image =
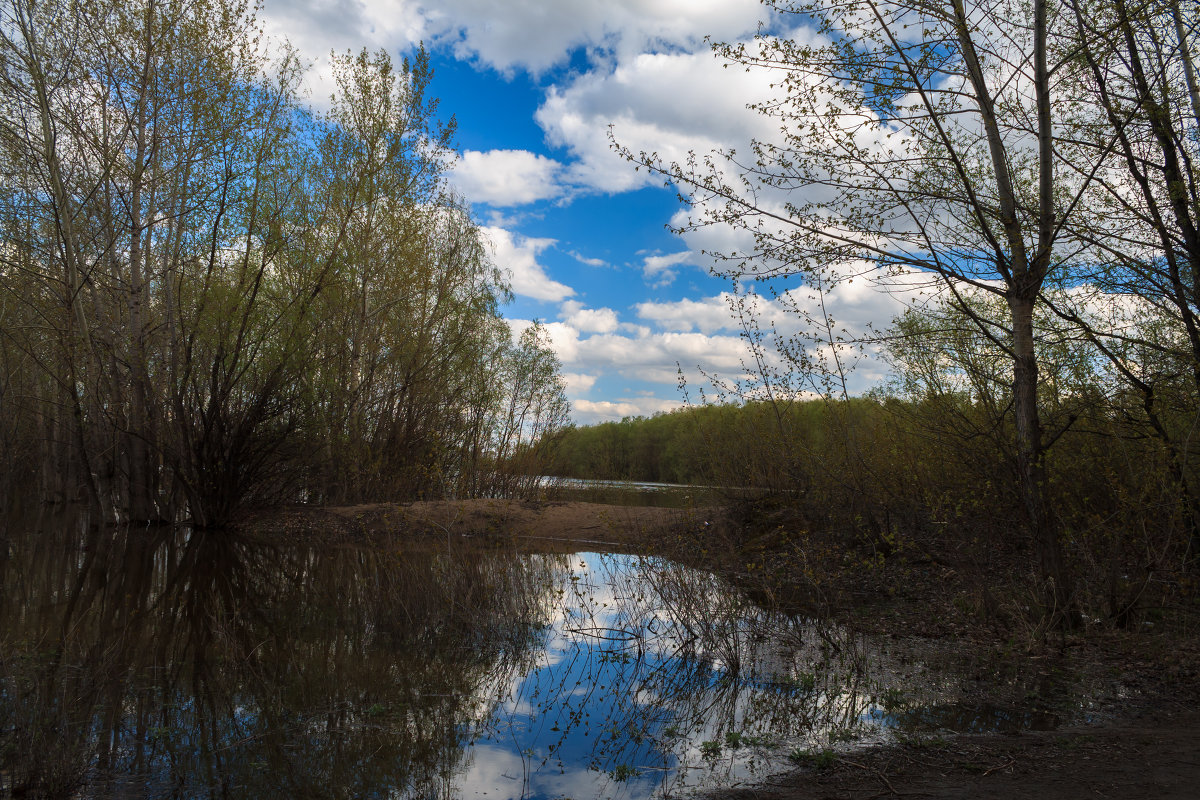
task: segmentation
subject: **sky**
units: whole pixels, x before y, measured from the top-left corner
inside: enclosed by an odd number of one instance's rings
[[[424,42],[436,73],[430,91],[440,99],[439,116],[456,118],[458,159],[450,178],[484,231],[497,264],[510,275],[514,299],[502,312],[517,331],[536,318],[545,324],[562,365],[574,422],[583,424],[668,410],[684,403],[678,380],[682,370],[693,402],[710,374],[733,379],[746,371],[747,348],[730,307],[730,281],[712,274],[713,261],[702,251],[730,251],[738,242],[735,231],[714,227],[679,235],[671,231],[686,219],[675,189],[618,155],[613,140],[633,151],[656,152],[668,162],[722,148],[744,148],[752,138],[771,136],[771,123],[745,106],[773,95],[769,76],[723,65],[706,41],[750,41],[759,29],[795,37],[813,34],[803,29],[783,31],[779,20],[764,19],[759,0],[264,0],[261,15],[268,35],[289,40],[311,64],[307,78],[311,102],[319,107],[331,93],[327,54],[365,48],[403,56]],[[827,300],[839,324],[860,332],[868,323],[885,324],[902,309],[899,298],[862,282],[840,285]],[[875,358],[859,363],[850,387],[860,392],[884,379],[885,367]],[[800,323],[764,299],[761,312],[784,327]]]

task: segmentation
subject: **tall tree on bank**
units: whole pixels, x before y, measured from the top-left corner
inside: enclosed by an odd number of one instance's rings
[[[1034,313],[1047,280],[1069,262],[1071,250],[1062,226],[1086,192],[1092,168],[1078,164],[1065,176],[1054,147],[1053,106],[1070,96],[1058,89],[1076,67],[1070,53],[1057,53],[1058,31],[1064,24],[1047,0],[974,4],[960,0],[858,0],[837,4],[767,0],[766,4],[781,25],[816,25],[803,39],[760,35],[750,44],[717,45],[717,54],[729,62],[775,75],[779,98],[753,107],[776,123],[778,137],[753,143],[749,162],[737,154],[665,165],[652,154],[627,154],[684,188],[695,208],[691,225],[728,224],[754,235],[753,251],[722,254],[734,277],[764,281],[800,276],[826,287],[880,267],[897,272],[919,271],[935,277],[952,298],[969,288],[1002,297],[1007,314],[986,318],[969,302],[959,304],[971,321],[1010,358],[1019,508],[1012,509],[1035,541],[1046,612],[1060,622],[1073,618],[1071,585],[1052,509],[1046,507],[1045,436],[1037,402],[1039,368],[1035,346]]]
[[[1092,268],[1083,273],[1090,291],[1059,292],[1047,299],[1054,312],[1081,331],[1137,400],[1123,409],[1166,449],[1168,468],[1179,495],[1193,559],[1200,558],[1200,487],[1195,486],[1196,449],[1193,444],[1200,394],[1200,80],[1196,54],[1200,49],[1200,6],[1193,0],[1153,0],[1149,2],[1068,0],[1062,12],[1075,28],[1075,51],[1080,64],[1078,118],[1071,121],[1072,139],[1061,146],[1075,155],[1067,163],[1095,161],[1100,154],[1106,160],[1077,216],[1065,222],[1088,252]]]

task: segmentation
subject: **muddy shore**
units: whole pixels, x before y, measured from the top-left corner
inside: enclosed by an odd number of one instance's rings
[[[899,742],[847,751],[818,767],[802,767],[751,788],[735,788],[713,796],[733,800],[862,800],[891,797],[989,798],[1193,798],[1200,783],[1200,650],[1194,636],[1176,631],[1119,632],[1097,628],[1062,637],[1013,637],[955,612],[954,576],[943,570],[927,568],[916,577],[911,564],[896,569],[903,581],[882,571],[872,578],[872,586],[842,593],[830,608],[840,621],[878,631],[883,619],[896,636],[929,637],[965,636],[995,650],[1010,669],[1102,674],[1112,690],[1090,700],[1086,719],[1050,730],[1018,731],[1002,734],[944,734],[906,737]],[[383,504],[321,509],[296,509],[257,517],[253,526],[269,534],[317,536],[333,544],[402,538],[406,547],[425,543],[434,548],[449,538],[479,546],[558,552],[593,550],[688,555],[692,561],[705,561],[697,542],[721,525],[706,512],[572,502],[532,502],[475,500]],[[745,551],[730,559],[727,547],[715,548],[710,566],[744,582]],[[754,557],[768,561],[771,553],[751,547]],[[985,680],[980,687],[980,701],[987,700],[990,688]]]

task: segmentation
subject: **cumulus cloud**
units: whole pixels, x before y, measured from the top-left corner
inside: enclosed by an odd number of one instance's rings
[[[272,42],[279,44],[286,40],[298,50],[301,58],[311,65],[306,80],[313,104],[324,108],[335,89],[329,52],[357,52],[365,47],[374,50],[383,49],[393,53],[399,50],[406,50],[424,39],[428,23],[419,3],[408,0],[264,0],[261,17],[266,33]]]
[[[554,239],[526,237],[501,228],[488,226],[480,229],[492,246],[493,255],[498,266],[509,275],[512,289],[515,294],[534,299],[559,302],[576,293],[572,288],[549,278],[543,267],[536,259],[543,250],[555,243]]]
[[[689,250],[666,255],[650,255],[645,257],[643,263],[643,274],[645,278],[655,289],[668,285],[674,281],[678,273],[673,267],[694,261],[693,255]]]
[[[726,70],[706,47],[697,52],[640,53],[618,63],[612,70],[594,70],[578,76],[568,85],[551,88],[535,116],[552,145],[565,148],[573,158],[566,175],[572,184],[604,192],[624,192],[661,181],[643,171],[635,172],[631,164],[612,148],[608,132],[633,153],[654,152],[666,161],[684,162],[692,152],[702,155],[718,148],[744,145],[752,136],[767,137],[775,132],[768,119],[746,109],[747,103],[771,97],[770,76],[763,71]]]
[[[403,49],[424,41],[451,47],[460,58],[473,59],[504,72],[521,69],[536,73],[566,62],[573,52],[583,47],[594,61],[623,57],[649,50],[704,48],[703,37],[711,34],[726,38],[741,38],[755,32],[763,12],[758,0],[607,0],[601,4],[592,0],[510,0],[501,4],[490,0],[441,0],[434,4],[413,0],[265,0],[263,16],[271,36],[286,36],[308,56],[321,58],[331,48],[385,47],[390,50]]]
[[[929,275],[910,271],[890,276],[864,263],[856,277],[828,289],[823,296],[811,287],[797,286],[774,297],[726,292],[706,297],[666,302],[642,302],[633,307],[641,324],[622,323],[613,309],[592,309],[575,300],[566,300],[559,306],[559,318],[545,325],[552,346],[562,362],[576,421],[585,423],[649,413],[677,406],[683,398],[661,399],[673,395],[681,371],[696,400],[696,390],[712,391],[712,379],[740,384],[752,395],[762,387],[735,309],[751,315],[764,333],[763,363],[793,375],[777,388],[800,395],[819,384],[819,376],[798,375],[786,354],[777,351],[772,329],[786,337],[806,327],[805,317],[819,320],[825,310],[835,319],[835,335],[865,341],[868,356],[877,349],[869,342],[870,326],[893,318],[909,305],[921,302],[930,290]],[[883,379],[886,367],[881,361],[857,357],[857,350],[839,349],[843,364],[855,367],[850,379],[851,391],[861,391]],[[593,396],[597,386],[611,387],[614,379],[643,382],[654,388],[649,397],[631,397],[637,393],[626,389],[623,396]],[[833,363],[831,346],[817,338],[808,341],[808,355]],[[529,323],[513,321],[515,330]]]
[[[758,0],[607,0],[601,3],[590,0],[510,0],[501,4],[490,0],[441,0],[435,5],[424,5],[426,37],[452,45],[461,57],[472,57],[503,71],[520,68],[536,73],[564,62],[572,51],[582,47],[589,50],[595,59],[607,54],[622,55],[653,49],[702,47],[704,37],[712,33],[736,38],[755,32],[763,12]]]
[[[556,179],[562,167],[556,160],[524,150],[494,150],[486,152],[468,150],[463,152],[452,173],[451,180],[470,202],[487,204],[496,207],[508,207],[522,205],[559,196],[563,189]]]
[[[661,328],[668,330],[688,332],[695,330],[709,334],[719,331],[736,329],[737,325],[730,304],[733,300],[732,294],[723,291],[720,295],[702,298],[698,300],[686,299],[670,302],[642,302],[635,306],[638,317],[652,322]]]
[[[604,333],[610,333],[617,330],[619,324],[616,312],[608,308],[592,309],[586,308],[577,301],[566,301],[561,308],[561,315],[565,322],[581,332]]]
[[[578,423],[591,424],[604,421],[614,421],[629,416],[649,416],[660,412],[671,411],[684,405],[680,400],[671,400],[654,397],[638,397],[634,398],[619,398],[614,401],[600,401],[578,400],[573,402],[573,417]]]
[[[584,395],[595,385],[598,376],[575,372],[564,372],[560,373],[566,384],[566,391],[569,397],[576,397]]]

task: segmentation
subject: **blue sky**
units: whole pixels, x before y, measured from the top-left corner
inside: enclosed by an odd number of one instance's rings
[[[314,104],[331,93],[326,59],[331,50],[385,49],[399,57],[424,41],[436,71],[432,90],[441,100],[440,114],[457,117],[459,161],[450,177],[489,239],[497,264],[510,272],[515,299],[503,312],[517,329],[536,318],[546,323],[562,363],[575,422],[586,423],[666,410],[682,403],[675,376],[679,367],[695,387],[704,383],[703,371],[733,378],[742,372],[745,349],[728,307],[729,282],[712,276],[703,250],[730,250],[739,244],[736,232],[715,228],[679,237],[667,228],[683,214],[674,191],[621,158],[610,147],[609,132],[634,151],[655,151],[670,160],[723,147],[744,147],[751,138],[771,135],[771,123],[746,109],[746,103],[771,97],[770,76],[723,68],[704,40],[748,41],[758,29],[763,10],[757,0],[444,0],[265,0],[262,15],[268,34],[289,39],[313,65],[307,77]],[[841,287],[833,301],[839,322],[856,328],[889,320],[899,309],[898,301],[861,283]],[[865,389],[884,375],[877,362],[860,364],[854,385]],[[764,302],[763,317],[785,326],[797,324],[777,306]],[[790,36],[814,35],[798,28]]]

